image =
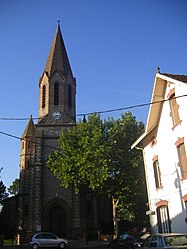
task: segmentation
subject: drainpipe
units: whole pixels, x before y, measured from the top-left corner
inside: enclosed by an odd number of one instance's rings
[[[144,164],[145,175],[146,183],[147,190],[148,200],[148,204],[149,210],[151,210],[150,199],[151,201],[150,195],[151,197],[150,192],[148,181],[147,167],[145,153],[143,148],[135,146],[137,147],[134,147],[138,150],[141,150],[142,152]],[[154,227],[153,218],[153,214],[150,212],[148,212],[151,228],[151,234],[153,234],[152,228]]]

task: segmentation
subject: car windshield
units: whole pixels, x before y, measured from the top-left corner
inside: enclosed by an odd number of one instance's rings
[[[167,245],[172,246],[176,246],[187,245],[187,235],[171,235],[173,236],[169,236],[165,237],[165,241]]]

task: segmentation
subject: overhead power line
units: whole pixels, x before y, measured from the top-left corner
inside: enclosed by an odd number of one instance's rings
[[[29,142],[35,144],[37,144],[37,142],[29,140],[25,138],[23,138],[13,135],[12,134],[0,131],[0,134],[11,137],[12,138],[19,139],[17,140]],[[59,150],[59,148],[57,147],[52,146],[48,145],[44,145],[44,143],[42,146],[57,150]]]
[[[128,106],[126,107],[110,109],[106,110],[96,111],[86,113],[82,113],[76,114],[75,117],[86,116],[96,113],[101,114],[113,112],[122,111],[136,108],[148,106],[159,103],[161,103],[169,101],[171,99],[162,99],[164,100],[160,100],[147,103],[140,104]],[[28,120],[31,118],[12,118],[0,117],[0,120],[12,121],[16,121],[16,120],[20,121],[24,120]],[[173,99],[175,99],[183,97],[187,97],[187,94],[182,95],[173,97]],[[41,119],[43,118],[34,117],[31,119]],[[70,116],[73,118],[75,116]]]
[[[100,111],[85,113],[78,114],[75,116],[83,116],[87,115],[85,116],[90,115],[96,113],[102,114],[112,112],[125,110],[129,109],[133,109],[135,108],[147,106],[159,103],[161,103],[171,100],[169,99],[162,99],[164,100],[155,101],[147,103],[139,104],[125,107],[113,109],[111,109]],[[187,97],[187,94],[183,95],[181,95],[179,96],[173,97],[173,99],[175,99],[183,97]]]

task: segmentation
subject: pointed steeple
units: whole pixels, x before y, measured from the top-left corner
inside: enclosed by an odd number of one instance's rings
[[[28,123],[22,136],[22,138],[29,137],[33,136],[35,130],[35,126],[32,118],[32,115],[31,115]]]
[[[57,72],[65,76],[69,75],[70,73],[70,76],[73,76],[66,50],[62,36],[59,22],[58,23],[56,33],[51,47],[50,51],[45,68],[44,70],[47,74],[49,78],[56,72]]]
[[[57,28],[51,47],[45,68],[43,74],[39,81],[39,109],[38,113],[39,123],[42,124],[46,122],[56,124],[57,122],[60,123],[69,122],[70,117],[75,117],[75,113],[76,103],[75,99],[76,93],[76,80],[73,76],[68,57],[63,40],[61,32],[59,22]]]

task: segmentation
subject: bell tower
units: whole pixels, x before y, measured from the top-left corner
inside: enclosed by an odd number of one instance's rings
[[[65,47],[60,28],[59,22],[58,24],[56,32],[50,51],[43,74],[42,75],[39,82],[39,102],[38,123],[45,122],[47,116],[48,122],[52,123],[56,123],[60,124],[70,122],[75,122],[75,112],[76,106],[75,102],[76,88],[76,81],[73,76],[69,61]]]
[[[38,118],[37,124],[33,123],[32,115],[23,134],[22,139],[20,157],[20,182],[19,205],[18,229],[23,243],[28,242],[32,234],[41,231],[50,231],[55,233],[59,236],[72,237],[72,230],[81,231],[80,203],[72,189],[65,189],[61,187],[59,181],[52,174],[50,170],[46,165],[47,158],[59,147],[59,138],[62,130],[74,127],[76,122],[76,106],[75,102],[76,90],[76,81],[73,76],[66,50],[62,36],[59,23],[58,23],[56,31],[50,50],[44,70],[39,80],[39,95]]]

